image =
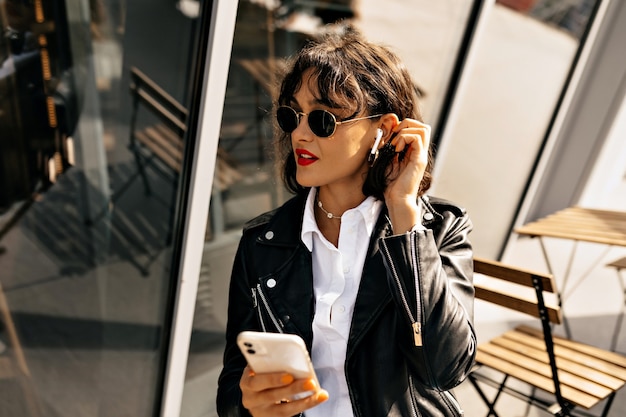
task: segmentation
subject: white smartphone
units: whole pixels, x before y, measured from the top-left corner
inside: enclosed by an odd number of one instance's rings
[[[257,373],[286,372],[290,374],[296,379],[312,378],[319,389],[319,384],[305,344],[300,336],[292,334],[269,333],[250,331],[242,331],[237,338],[237,344],[252,370]],[[297,398],[303,398],[313,394],[313,391],[298,394]]]

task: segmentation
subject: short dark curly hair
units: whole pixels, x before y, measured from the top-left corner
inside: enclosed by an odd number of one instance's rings
[[[321,96],[330,107],[351,109],[352,114],[380,114],[395,113],[400,120],[411,118],[422,121],[422,117],[418,106],[418,97],[416,88],[407,69],[397,55],[387,47],[367,41],[356,28],[348,27],[342,32],[329,32],[316,39],[312,39],[293,57],[280,86],[279,94],[275,106],[288,105],[301,86],[305,72],[311,70],[312,79],[316,81]],[[284,132],[274,124],[276,133],[275,150],[278,169],[286,187],[291,193],[299,193],[308,190],[296,181],[296,166],[290,134]],[[369,170],[363,186],[363,193],[367,196],[371,195],[382,200],[391,173],[387,166],[395,154],[381,152],[380,157]],[[429,189],[431,184],[433,160],[431,150],[429,150],[428,164],[418,192],[420,196]]]

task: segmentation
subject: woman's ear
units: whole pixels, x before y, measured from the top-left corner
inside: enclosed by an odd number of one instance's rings
[[[383,129],[383,135],[382,140],[383,144],[388,142],[391,139],[395,132],[394,131],[395,127],[399,125],[400,121],[398,117],[395,113],[388,113],[381,116],[379,128]]]

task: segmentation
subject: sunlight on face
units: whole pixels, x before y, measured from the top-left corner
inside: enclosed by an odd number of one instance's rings
[[[338,125],[334,134],[328,138],[317,137],[309,128],[307,116],[302,116],[300,123],[296,129],[291,133],[291,137],[297,168],[296,178],[299,184],[306,187],[317,187],[326,185],[341,186],[348,190],[361,189],[368,169],[367,158],[368,153],[374,141],[377,125],[375,120],[368,119],[346,124]],[[311,76],[310,70],[304,73],[302,86],[294,95],[291,105],[295,110],[307,113],[316,109],[328,110],[336,116],[337,120],[341,120],[352,115],[352,110],[331,108],[323,104],[317,86],[317,80]]]

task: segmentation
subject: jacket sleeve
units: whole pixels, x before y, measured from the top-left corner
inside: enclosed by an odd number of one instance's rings
[[[457,209],[443,212],[443,220],[431,229],[411,231],[405,234],[390,236],[382,239],[381,246],[391,292],[400,316],[398,334],[408,336],[399,338],[398,342],[416,378],[428,387],[440,390],[449,390],[462,382],[470,371],[475,359],[476,339],[473,327],[473,303],[474,299],[472,250],[468,235],[472,227],[470,219],[465,212]]]
[[[236,338],[241,330],[258,330],[258,323],[254,308],[254,302],[249,284],[248,273],[245,263],[245,242],[243,238],[240,242],[234,262],[231,277],[229,293],[228,314],[228,321],[226,331],[226,343],[223,360],[223,368],[219,376],[216,403],[218,415],[222,417],[250,417],[249,413],[241,404],[241,393],[239,382],[247,362],[236,345]]]

